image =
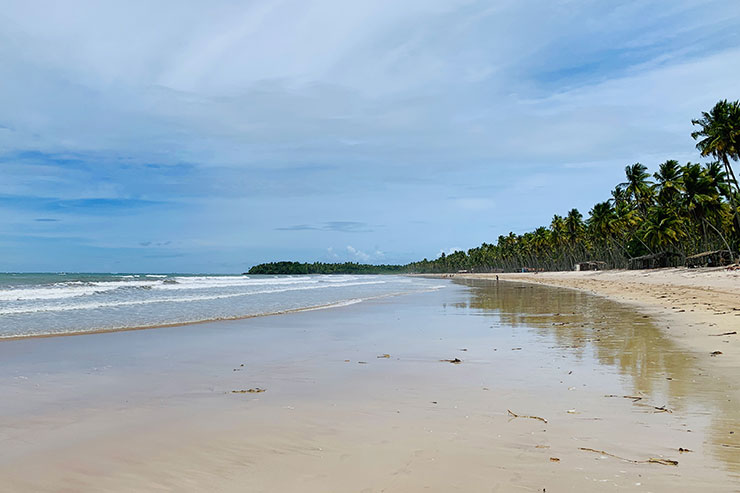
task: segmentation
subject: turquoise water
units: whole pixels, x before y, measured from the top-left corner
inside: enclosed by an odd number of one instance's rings
[[[309,276],[246,276],[155,274],[12,274],[0,274],[0,338],[92,332],[102,330],[149,327],[260,315],[305,309],[347,305],[369,299],[442,288],[442,284],[435,280],[394,276],[313,275]]]

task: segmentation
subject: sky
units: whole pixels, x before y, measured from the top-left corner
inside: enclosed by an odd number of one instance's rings
[[[0,14],[0,271],[169,272],[238,273],[259,262],[280,260],[403,263],[495,241],[499,235],[529,231],[576,206],[585,216],[594,203],[606,200],[628,164],[640,161],[654,171],[666,159],[701,161],[691,134],[691,121],[721,99],[740,99],[740,2],[723,0],[612,0],[387,0],[135,1],[4,1]]]

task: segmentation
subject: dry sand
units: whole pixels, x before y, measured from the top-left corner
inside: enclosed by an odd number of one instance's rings
[[[643,313],[580,291],[513,283],[458,279],[440,291],[373,301],[342,308],[244,320],[142,331],[8,341],[0,343],[0,491],[105,491],[344,492],[491,491],[502,492],[621,491],[669,492],[740,491],[740,411],[737,376],[708,372],[706,364],[719,358],[685,350]],[[262,393],[231,393],[256,387],[267,389]],[[677,460],[677,466],[655,463],[649,459]],[[547,420],[509,416],[508,412],[541,417]],[[439,361],[460,358],[460,365]]]
[[[668,268],[651,270],[625,270],[499,274],[500,279],[576,289],[632,305],[654,316],[666,333],[689,350],[709,354],[720,350],[722,354],[713,358],[712,364],[736,372],[740,370],[740,271],[729,271],[723,268]],[[455,277],[474,279],[495,279],[496,274],[456,274]],[[732,335],[718,336],[729,332],[738,332]]]

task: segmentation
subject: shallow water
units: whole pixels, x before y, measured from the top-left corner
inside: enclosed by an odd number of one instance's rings
[[[625,306],[575,291],[505,282],[457,281],[440,290],[379,299],[335,309],[190,326],[62,338],[15,340],[0,343],[0,395],[11,397],[0,401],[0,474],[13,491],[169,489],[243,491],[543,491],[738,491],[740,463],[738,383],[732,376],[716,375],[701,357],[679,349],[651,320]],[[630,460],[678,459],[678,466],[628,462],[582,449],[602,450]],[[231,394],[232,389],[267,388],[262,394]],[[508,416],[508,411],[542,417],[549,422]],[[460,365],[439,361],[459,357]]]

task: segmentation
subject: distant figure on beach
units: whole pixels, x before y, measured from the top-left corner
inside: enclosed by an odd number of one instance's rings
[[[499,279],[499,277],[497,274],[496,276],[496,280],[498,283]]]

